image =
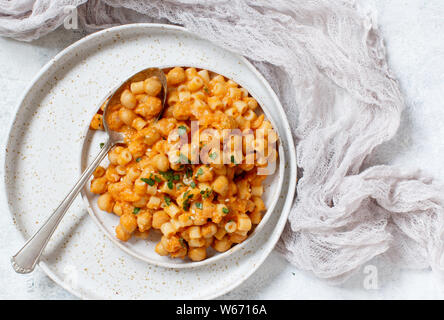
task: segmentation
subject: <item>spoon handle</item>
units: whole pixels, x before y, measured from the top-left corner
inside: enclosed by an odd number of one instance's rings
[[[32,272],[50,238],[59,224],[71,204],[94,171],[106,155],[113,145],[113,144],[109,139],[104,145],[99,153],[94,160],[83,173],[75,185],[58,207],[45,222],[42,226],[24,245],[11,259],[12,266],[17,273],[21,273],[23,274]]]

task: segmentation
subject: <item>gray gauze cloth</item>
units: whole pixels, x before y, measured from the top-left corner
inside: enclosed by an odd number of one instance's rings
[[[311,271],[317,276],[335,283],[343,281],[362,266],[375,257],[409,268],[430,268],[443,275],[443,189],[429,178],[423,176],[418,172],[399,167],[380,165],[374,166],[364,161],[377,146],[393,137],[398,128],[404,104],[398,84],[388,67],[382,38],[374,23],[373,12],[352,1],[319,0],[315,1],[255,0],[236,1],[158,0],[145,1],[127,0],[24,0],[10,1],[0,0],[0,34],[27,41],[37,38],[61,26],[76,6],[79,26],[88,32],[124,23],[139,22],[163,22],[182,25],[198,35],[249,58],[268,80],[280,98],[293,131],[297,146],[297,165],[303,172],[297,187],[297,194],[278,248],[292,264],[301,269]]]

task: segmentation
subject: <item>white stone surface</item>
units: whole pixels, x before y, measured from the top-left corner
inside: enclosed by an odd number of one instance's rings
[[[403,114],[399,132],[393,140],[377,148],[368,163],[391,163],[418,167],[439,179],[444,181],[444,115],[444,2],[440,0],[372,0],[365,3],[377,9],[379,25],[384,36],[391,67],[398,78],[405,96],[407,108]],[[307,273],[295,269],[274,251],[255,274],[239,287],[221,298],[232,299],[421,299],[444,299],[444,283],[438,281],[430,270],[416,271],[394,270],[376,260],[371,264],[377,266],[378,276],[378,289],[365,289],[366,274],[364,269],[344,285],[333,287]],[[62,49],[82,37],[80,33],[61,29],[41,39],[27,44],[8,39],[0,38],[0,131],[0,149],[5,150],[8,126],[13,116],[17,100],[32,78],[47,61]],[[0,238],[2,245],[0,249],[0,299],[69,299],[76,298],[53,282],[39,269],[28,275],[15,274],[9,264],[9,257],[21,246],[22,242],[7,210],[4,190],[0,190]],[[3,178],[3,166],[0,173]]]

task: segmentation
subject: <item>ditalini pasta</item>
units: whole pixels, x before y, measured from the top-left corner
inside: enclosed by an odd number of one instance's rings
[[[158,231],[163,235],[155,250],[159,255],[201,261],[207,257],[207,248],[211,247],[218,252],[227,251],[233,245],[244,241],[260,221],[266,208],[262,199],[264,175],[258,174],[258,169],[277,159],[277,149],[270,147],[270,143],[276,143],[278,138],[269,121],[261,114],[256,113],[258,103],[246,90],[233,81],[212,72],[190,68],[175,67],[165,71],[167,75],[168,87],[167,104],[160,120],[155,121],[163,105],[159,97],[162,87],[160,81],[155,77],[132,83],[122,92],[119,104],[112,105],[107,119],[110,129],[125,133],[125,144],[114,147],[108,154],[109,166],[96,168],[89,189],[98,196],[99,209],[118,215],[121,219],[115,230],[118,239],[125,242],[133,236],[140,239],[147,239],[149,232]],[[92,119],[90,129],[103,130],[103,107]],[[241,139],[236,150],[236,136],[228,137],[227,130],[240,132]]]

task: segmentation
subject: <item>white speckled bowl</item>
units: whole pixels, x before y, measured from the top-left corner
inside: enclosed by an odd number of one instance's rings
[[[71,188],[81,169],[78,159],[84,149],[85,129],[88,125],[92,114],[108,91],[122,79],[145,66],[192,65],[213,70],[237,81],[258,99],[280,136],[282,159],[287,160],[279,166],[279,174],[285,178],[273,211],[267,214],[267,220],[256,235],[228,255],[218,255],[218,260],[192,268],[180,269],[151,264],[117,249],[113,242],[98,229],[96,223],[89,216],[80,198],[76,200],[52,238],[39,264],[52,279],[77,296],[84,298],[166,299],[170,298],[185,299],[214,298],[232,289],[241,283],[258,268],[272,250],[284,227],[294,194],[296,182],[296,164],[294,147],[290,130],[281,105],[268,84],[246,59],[216,46],[206,40],[200,39],[180,27],[148,24],[133,24],[105,30],[91,35],[77,42],[60,53],[42,69],[25,92],[17,108],[17,114],[11,126],[5,159],[5,188],[13,220],[24,239],[37,230],[41,221],[47,217]],[[98,142],[91,145],[96,148],[92,153],[98,152]],[[85,148],[84,159],[89,157]]]
[[[250,242],[264,227],[272,214],[280,195],[284,178],[284,172],[285,154],[280,144],[279,147],[279,162],[277,163],[275,172],[264,181],[264,192],[263,199],[267,209],[260,223],[243,243],[235,245],[225,253],[219,253],[211,248],[207,249],[208,258],[202,261],[194,262],[189,260],[175,259],[165,256],[160,256],[155,251],[155,246],[160,240],[160,232],[151,232],[149,236],[148,240],[139,240],[134,237],[127,242],[122,242],[115,237],[115,227],[120,222],[117,216],[108,214],[98,208],[97,201],[98,196],[89,191],[89,184],[82,191],[82,196],[88,211],[99,226],[108,237],[120,248],[133,256],[149,263],[165,267],[174,268],[187,268],[201,266],[213,263],[239,250]],[[102,131],[93,131],[86,127],[85,138],[80,159],[81,163],[81,173],[98,153],[99,149],[100,143],[106,141],[106,134]],[[218,63],[208,56],[208,66],[204,67],[198,64],[194,61],[195,55],[189,55],[189,62],[185,65],[215,71],[212,67]],[[232,70],[236,71],[239,65],[227,64],[225,70]],[[268,119],[271,119],[270,115],[271,111],[267,109],[266,105],[261,106]],[[248,83],[242,83],[243,79],[240,78],[232,79],[247,89]],[[176,55],[166,55],[165,61],[176,61]],[[163,69],[172,65],[153,65]],[[260,100],[253,92],[249,93],[260,102]],[[108,166],[108,160],[104,159],[103,163]],[[91,118],[94,113],[94,109],[92,109]],[[140,69],[147,67],[142,65]],[[198,46],[195,50],[200,50]]]

